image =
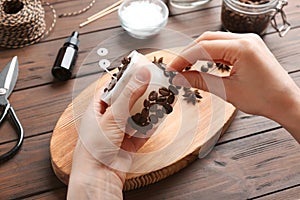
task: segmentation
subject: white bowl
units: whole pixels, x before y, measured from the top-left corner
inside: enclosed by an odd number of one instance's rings
[[[168,8],[162,0],[125,0],[120,6],[118,10],[118,14],[121,25],[131,36],[141,39],[145,39],[157,34],[161,29],[167,24],[169,12]]]

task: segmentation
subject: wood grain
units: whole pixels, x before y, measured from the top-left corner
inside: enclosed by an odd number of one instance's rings
[[[53,82],[53,78],[50,72],[57,53],[68,35],[74,30],[67,26],[63,30],[65,36],[58,37],[53,41],[45,41],[41,43],[21,49],[17,49],[13,51],[1,51],[0,58],[0,67],[4,67],[7,62],[15,55],[18,55],[20,63],[20,73],[16,89],[26,88],[38,85],[49,84]],[[170,17],[167,28],[177,30],[191,37],[197,36],[205,31],[212,30],[220,30],[220,25],[218,13],[220,9],[218,6],[211,9],[205,10],[199,13],[197,12],[188,13]],[[267,45],[272,45],[272,50],[281,63],[285,66],[288,71],[296,70],[295,63],[300,62],[299,51],[299,30],[293,29],[285,38],[279,38],[277,34],[268,35],[263,38],[266,40]],[[118,27],[112,29],[104,30],[100,32],[80,32],[80,39],[81,43],[78,60],[74,72],[74,76],[84,59],[95,46],[97,44],[113,35],[118,34],[123,32],[122,28]],[[294,8],[290,12],[294,14],[297,10],[297,6],[292,3],[289,7]],[[199,19],[208,19],[202,21],[200,26],[196,25],[199,24]],[[298,20],[291,24],[296,27]],[[34,56],[36,52],[41,52],[38,56]],[[59,33],[59,30],[55,30],[53,34]],[[290,50],[288,51],[282,51],[287,48]],[[73,24],[75,22],[71,22],[67,24]],[[195,26],[191,26],[191,24],[195,24]],[[62,25],[58,25],[60,28]]]
[[[113,3],[116,0],[106,0],[104,1],[96,1],[96,5],[85,14],[75,17],[59,19],[57,25],[52,33],[41,42],[35,45],[16,50],[0,49],[0,70],[14,55],[18,55],[20,63],[20,73],[16,89],[10,99],[25,129],[26,139],[21,151],[15,158],[8,162],[0,165],[0,199],[61,199],[65,197],[66,188],[56,178],[51,169],[49,158],[49,143],[52,131],[58,118],[72,99],[72,91],[75,80],[89,78],[89,70],[83,74],[76,74],[81,63],[95,45],[113,35],[123,31],[119,24],[116,13],[108,16],[82,29],[77,29],[77,25],[86,17]],[[166,180],[146,188],[125,194],[125,199],[143,199],[147,198],[160,199],[164,198],[177,199],[187,198],[201,199],[205,194],[209,195],[224,189],[226,194],[230,194],[230,189],[225,189],[232,181],[219,175],[217,170],[215,175],[208,172],[202,165],[196,162],[184,170]],[[288,188],[300,183],[297,175],[298,169],[287,167],[300,161],[289,157],[293,154],[298,155],[299,150],[295,153],[285,142],[284,145],[271,152],[257,152],[256,156],[262,160],[268,160],[275,167],[271,169],[264,165],[258,169],[258,173],[264,173],[271,172],[276,175],[278,171],[282,178],[274,177],[270,175],[258,177],[252,175],[257,173],[256,168],[244,172],[253,178],[243,182],[249,189],[257,188],[261,190],[253,190],[248,198],[264,196],[260,199],[299,199],[299,188]],[[290,139],[288,134],[275,123],[267,119],[238,112],[237,117],[226,134],[222,137],[217,150],[222,153],[223,146],[226,150],[228,157],[234,156],[233,152],[258,143],[262,138],[274,145],[270,139],[278,136]],[[279,38],[270,26],[264,40],[279,61],[292,76],[299,86],[300,64],[299,27],[299,1],[289,1],[289,5],[284,9],[293,28],[284,38]],[[209,30],[220,30],[221,24],[219,16],[221,0],[212,0],[209,4],[202,8],[192,11],[186,10],[179,14],[171,16],[167,27],[181,32],[191,37],[196,37],[204,31]],[[54,81],[50,73],[51,68],[58,50],[68,35],[75,29],[79,30],[81,43],[80,52],[74,75],[87,76],[61,83]],[[77,10],[87,5],[88,0],[62,0],[50,0],[54,5],[58,13]],[[10,147],[13,143],[15,138],[14,131],[6,121],[0,129],[0,152]],[[229,167],[237,163],[243,166],[251,166],[256,158],[250,159],[240,159],[236,161],[229,162]],[[281,158],[276,158],[277,152],[288,155]],[[215,158],[218,162],[219,157],[211,157],[210,163],[214,163]],[[232,168],[226,167],[226,173],[232,173]],[[214,182],[220,182],[217,186]],[[48,14],[48,24],[50,19]],[[246,188],[245,193],[249,193]]]
[[[250,199],[254,197],[291,186],[299,183],[300,179],[299,156],[300,156],[299,145],[282,129],[273,131],[267,133],[246,138],[226,144],[216,146],[210,154],[204,159],[198,160],[182,171],[160,182],[138,190],[125,193],[125,199],[133,200],[142,198],[146,200],[151,199],[197,199],[201,200],[212,199]],[[300,193],[294,197],[300,198]],[[185,188],[183,193],[181,188]]]
[[[299,164],[299,146],[289,135],[284,129],[280,129],[262,134],[249,137],[225,144],[216,146],[207,158],[195,162],[178,173],[168,178],[157,183],[138,190],[125,193],[125,199],[135,200],[136,199],[203,199],[222,193],[230,196],[236,188],[237,194],[243,194],[249,197],[254,197],[274,191],[283,189],[299,183],[300,179]],[[51,191],[63,186],[55,177],[50,167],[49,152],[49,145],[51,134],[47,134],[25,139],[24,146],[19,154],[14,158],[14,162],[9,162],[0,166],[0,179],[4,181],[0,186],[1,191],[0,196],[1,199],[10,199],[19,198],[25,196],[31,196],[35,197],[35,193],[42,194],[46,191]],[[61,189],[58,193],[54,192],[45,192],[42,198],[51,199],[59,199],[57,195],[62,196],[65,189]],[[241,184],[241,188],[237,188],[237,183]],[[255,176],[252,174],[258,170]],[[299,197],[295,192],[295,197]]]

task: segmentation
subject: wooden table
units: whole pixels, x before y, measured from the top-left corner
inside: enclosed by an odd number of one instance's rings
[[[25,130],[25,139],[21,151],[12,159],[5,163],[0,165],[0,199],[65,199],[67,188],[56,177],[51,168],[49,150],[49,143],[53,129],[59,117],[68,104],[72,101],[72,90],[75,79],[90,75],[86,74],[75,75],[84,59],[95,45],[112,35],[123,32],[116,12],[83,28],[78,28],[79,23],[99,10],[112,4],[115,0],[99,0],[92,9],[81,15],[68,18],[59,18],[53,32],[40,43],[20,49],[0,49],[0,66],[3,67],[14,55],[18,55],[20,66],[19,79],[10,100]],[[178,173],[158,183],[136,190],[124,193],[124,199],[253,199],[267,200],[272,199],[300,199],[300,146],[279,124],[265,118],[238,112],[237,116],[229,129],[209,155],[204,159],[198,160]],[[263,39],[279,61],[285,68],[296,82],[300,86],[300,2],[290,0],[289,4],[285,9],[288,18],[292,25],[290,32],[283,38],[279,38],[278,34],[270,27]],[[170,16],[167,28],[179,31],[191,37],[195,38],[205,31],[221,29],[220,15],[221,7],[221,0],[212,0],[210,3],[194,11],[184,11]],[[64,82],[55,81],[50,72],[57,52],[68,35],[75,29],[80,30],[80,38],[81,44],[74,76],[71,80]],[[80,9],[88,4],[87,0],[83,1],[77,0],[70,1],[50,0],[58,13]],[[16,138],[8,122],[1,127],[0,142],[0,148],[1,152],[11,146]],[[47,11],[48,19],[51,20],[48,9]]]

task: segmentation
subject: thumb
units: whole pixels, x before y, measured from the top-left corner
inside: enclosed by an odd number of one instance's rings
[[[192,87],[200,89],[214,94],[225,100],[226,100],[226,88],[228,88],[229,80],[227,77],[221,77],[206,73],[204,73],[197,71],[187,71],[185,72],[179,73],[179,74],[175,76],[173,80],[173,84],[176,85],[186,87]]]
[[[143,95],[146,90],[151,78],[151,74],[149,70],[147,68],[143,67],[142,67],[135,72],[123,90],[120,94],[114,94],[119,96],[112,97],[117,99],[113,102],[113,103],[110,108],[111,114],[113,114],[116,124],[119,124],[123,131],[125,131],[125,126],[127,122],[127,119],[130,115],[130,111],[137,100]]]

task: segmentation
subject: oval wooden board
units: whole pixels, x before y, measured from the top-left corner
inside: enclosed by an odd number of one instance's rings
[[[236,109],[230,104],[209,93],[201,91],[203,98],[200,103],[198,103],[196,107],[183,101],[175,104],[173,112],[165,119],[164,124],[159,129],[159,134],[154,134],[138,152],[143,155],[150,154],[146,156],[141,156],[139,161],[140,165],[134,166],[138,169],[148,166],[146,172],[128,173],[124,187],[124,191],[134,189],[156,182],[169,176],[177,172],[196,159],[200,155],[205,156],[206,152],[209,152],[214,145],[229,126],[235,115]],[[63,183],[68,184],[69,177],[71,169],[73,151],[77,141],[77,130],[81,117],[94,94],[94,91],[105,86],[111,78],[106,74],[79,94],[68,106],[59,119],[53,132],[50,144],[51,161],[53,169],[56,175]],[[200,120],[196,124],[195,128],[187,130],[181,138],[176,136],[177,140],[173,139],[179,131],[180,125],[183,121],[187,122],[194,120],[198,116]],[[167,63],[175,57],[170,52],[164,51],[158,51],[147,55],[148,58],[152,60],[154,56],[158,57],[164,57],[164,62]],[[159,153],[160,149],[168,149],[167,152]],[[185,116],[186,120],[181,116]],[[181,142],[187,140],[185,143]]]

